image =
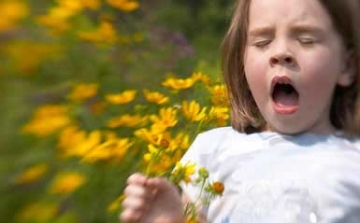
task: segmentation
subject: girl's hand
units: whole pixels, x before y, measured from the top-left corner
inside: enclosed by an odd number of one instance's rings
[[[120,216],[120,218],[123,222],[154,223],[182,223],[186,222],[181,197],[176,187],[167,180],[163,178],[149,178],[141,174],[133,174],[127,179],[128,186],[126,187],[124,192],[126,197],[123,202],[123,211]]]

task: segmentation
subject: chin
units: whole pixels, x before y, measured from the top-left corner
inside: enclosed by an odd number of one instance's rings
[[[305,130],[307,129],[297,128],[290,127],[287,125],[285,126],[272,126],[268,129],[271,131],[277,132],[281,134],[290,135],[296,135],[301,134],[307,131]]]

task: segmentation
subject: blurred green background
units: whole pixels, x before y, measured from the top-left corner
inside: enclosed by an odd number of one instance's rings
[[[100,124],[116,113],[142,110],[141,106],[125,107],[121,110],[105,107],[99,98],[92,95],[90,100],[83,95],[82,104],[69,96],[69,92],[81,83],[94,83],[98,85],[97,94],[104,95],[132,89],[140,90],[149,89],[163,91],[161,83],[165,78],[174,76],[184,78],[191,76],[193,72],[202,72],[216,82],[221,83],[219,68],[219,47],[229,22],[232,0],[149,0],[145,1],[125,0],[0,0],[0,88],[0,198],[0,222],[118,222],[118,203],[111,207],[112,201],[118,201],[128,174],[138,168],[138,160],[122,160],[116,163],[92,162],[85,165],[75,158],[66,159],[59,157],[56,125],[61,126],[66,120],[60,118],[33,128],[25,127],[34,117],[34,113],[41,105],[68,105],[71,99],[72,118],[85,130],[103,129]],[[205,103],[206,91],[198,89],[184,93],[181,97],[188,99],[196,98]],[[55,183],[65,178],[69,185],[65,185],[56,192]],[[45,115],[54,117],[61,111],[57,108],[46,110]],[[138,159],[136,154],[127,159]],[[82,185],[81,189],[74,190]]]

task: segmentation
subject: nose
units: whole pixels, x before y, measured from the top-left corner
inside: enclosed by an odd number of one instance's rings
[[[273,66],[277,65],[294,66],[296,61],[288,46],[285,42],[286,41],[281,41],[275,46],[271,56],[269,60],[270,65]]]
[[[283,53],[281,54],[277,54],[273,56],[271,56],[270,60],[270,64],[271,66],[280,65],[294,65],[295,61],[293,56],[291,54],[287,53]]]

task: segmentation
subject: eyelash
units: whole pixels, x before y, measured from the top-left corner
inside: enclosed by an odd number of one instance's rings
[[[300,44],[305,45],[312,45],[316,43],[316,40],[315,40],[311,38],[298,38],[298,42],[299,40]]]
[[[270,45],[271,40],[260,40],[262,41],[258,41],[253,44],[255,47],[259,48],[263,48],[267,46],[269,43]]]
[[[300,44],[306,46],[311,46],[315,44],[316,42],[317,41],[311,38],[299,38],[297,39]],[[258,41],[253,44],[255,47],[260,48],[264,48],[271,43],[271,40],[260,40],[262,41]]]

